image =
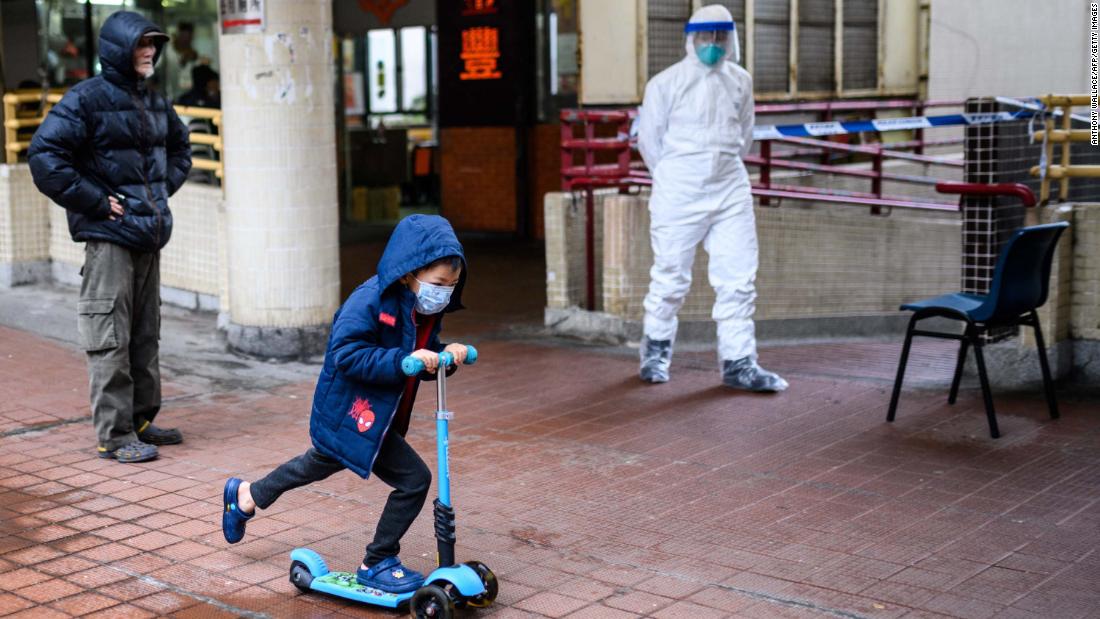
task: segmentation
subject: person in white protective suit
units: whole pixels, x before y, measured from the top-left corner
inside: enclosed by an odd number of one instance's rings
[[[706,5],[695,12],[686,26],[686,57],[648,81],[639,117],[639,149],[654,179],[649,207],[651,218],[651,242],[654,255],[649,291],[644,301],[644,334],[640,349],[640,378],[648,383],[668,382],[669,368],[678,325],[677,316],[691,285],[692,266],[697,246],[702,243],[709,256],[709,282],[717,294],[712,316],[717,323],[718,349],[724,385],[752,391],[775,392],[787,389],[787,381],[757,365],[753,319],[758,251],[750,181],[742,159],[751,150],[754,115],[752,76],[739,65],[739,48],[732,15],[721,5]]]

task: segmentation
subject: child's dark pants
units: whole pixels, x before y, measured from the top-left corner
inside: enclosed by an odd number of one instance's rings
[[[389,433],[384,440],[371,472],[385,483],[393,487],[377,525],[374,539],[366,548],[364,564],[369,567],[386,558],[399,555],[400,541],[420,512],[428,494],[431,482],[431,472],[413,448],[398,433]],[[311,448],[307,452],[283,464],[261,479],[251,484],[250,492],[258,508],[267,509],[283,492],[324,479],[345,468],[341,463]]]

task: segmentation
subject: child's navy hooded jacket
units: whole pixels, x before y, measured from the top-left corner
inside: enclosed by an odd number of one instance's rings
[[[416,327],[412,319],[417,297],[399,279],[403,276],[446,256],[460,256],[465,261],[463,250],[449,223],[440,216],[412,215],[401,221],[394,231],[379,262],[377,274],[358,287],[336,313],[322,369],[314,395],[310,427],[310,434],[316,448],[367,479],[375,458],[396,411],[406,380],[400,366],[402,360],[416,349]],[[461,309],[461,295],[468,271],[464,268],[445,313]],[[442,316],[437,316],[426,348],[439,352],[444,348],[438,337]]]

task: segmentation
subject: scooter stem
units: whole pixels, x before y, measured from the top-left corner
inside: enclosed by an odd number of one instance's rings
[[[449,463],[449,432],[448,423],[453,414],[446,409],[446,369],[453,361],[453,356],[444,352],[441,356],[437,374],[437,410],[436,414],[438,474],[437,483],[439,496],[434,503],[434,511],[439,567],[448,567],[454,565],[455,525],[455,517],[450,494]]]

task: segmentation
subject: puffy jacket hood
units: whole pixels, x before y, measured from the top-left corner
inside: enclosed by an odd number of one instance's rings
[[[429,215],[411,215],[400,222],[392,234],[378,264],[377,275],[380,290],[387,290],[403,276],[427,265],[438,259],[450,256],[457,256],[462,259],[463,268],[457,285],[445,312],[451,312],[462,308],[461,295],[467,278],[468,270],[462,246],[448,221],[441,216]]]
[[[160,32],[160,28],[138,13],[127,11],[119,11],[109,16],[102,26],[99,37],[99,52],[103,75],[112,82],[123,84],[137,84],[145,81],[133,68],[133,54],[139,39],[148,32]],[[154,66],[160,57],[167,39],[158,36],[155,41],[156,51],[154,58]]]

